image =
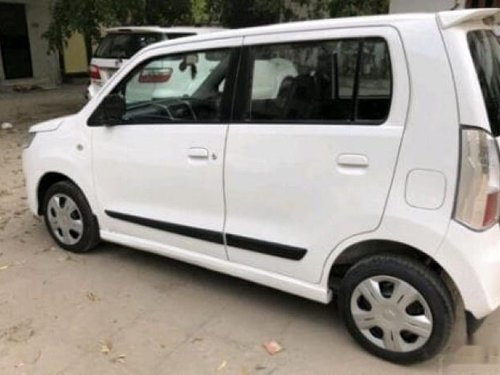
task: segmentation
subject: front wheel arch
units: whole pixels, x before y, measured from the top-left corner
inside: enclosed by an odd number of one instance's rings
[[[100,243],[99,223],[83,191],[75,184],[70,180],[67,179],[51,184],[43,196],[42,213],[47,229],[52,237],[59,246],[64,249],[72,252],[81,253],[87,252],[95,248]],[[71,226],[71,223],[78,223],[77,228]],[[74,242],[70,240],[72,234]],[[75,236],[76,232],[80,236]]]
[[[44,204],[45,195],[50,187],[59,182],[66,181],[70,182],[81,190],[82,190],[79,185],[75,183],[72,179],[65,175],[61,173],[55,172],[48,172],[40,179],[37,190],[37,206],[38,204],[37,211],[38,215],[42,215],[45,209]]]

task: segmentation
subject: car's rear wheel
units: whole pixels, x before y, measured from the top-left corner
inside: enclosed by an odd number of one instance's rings
[[[339,298],[340,311],[352,336],[368,351],[386,360],[398,363],[413,363],[430,359],[443,349],[450,335],[454,320],[454,312],[452,299],[446,287],[436,274],[416,261],[398,256],[388,255],[384,256],[374,256],[361,261],[350,269],[341,283]]]
[[[99,230],[97,220],[91,210],[86,198],[79,188],[69,181],[62,181],[51,186],[46,192],[43,203],[43,209],[45,221],[48,231],[59,246],[66,250],[74,252],[86,252],[92,250],[99,242]]]

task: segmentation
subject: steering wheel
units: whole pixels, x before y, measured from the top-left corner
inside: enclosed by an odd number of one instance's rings
[[[175,119],[170,111],[169,112],[168,105],[165,106],[165,105],[158,104],[153,102],[153,103],[149,104],[154,108],[158,108],[162,117],[166,117],[170,120],[174,120]]]
[[[197,117],[193,109],[192,105],[188,101],[179,99],[176,99],[173,103],[169,103],[166,105],[166,109],[172,117],[172,120],[176,118],[172,115],[170,108],[170,107],[182,105],[186,107],[187,107],[189,113],[192,119],[193,120],[197,121]]]

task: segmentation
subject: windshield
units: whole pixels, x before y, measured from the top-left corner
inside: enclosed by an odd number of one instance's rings
[[[483,95],[485,104],[489,119],[491,130],[495,137],[500,136],[500,45],[494,33],[488,30],[472,31],[468,35],[468,39],[469,45]]]
[[[115,58],[128,59],[141,49],[151,44],[163,40],[162,34],[156,33],[110,33],[101,42],[95,53],[95,58]]]

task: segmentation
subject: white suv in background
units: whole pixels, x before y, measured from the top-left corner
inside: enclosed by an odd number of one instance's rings
[[[166,28],[151,26],[136,27],[134,26],[126,27],[110,28],[105,31],[106,35],[102,40],[95,52],[90,64],[89,71],[91,81],[88,90],[88,99],[92,98],[118,69],[129,59],[141,49],[153,43],[168,40],[221,30],[223,29],[215,28],[185,27],[174,27]]]
[[[466,314],[469,332],[500,306],[500,230],[499,221],[500,167],[497,138],[500,134],[500,46],[492,30],[500,9],[482,9],[465,11],[323,20],[228,31],[159,43],[138,52],[79,113],[33,126],[23,158],[30,210],[45,218],[47,229],[59,246],[73,252],[89,252],[102,240],[161,254],[328,304],[336,294],[340,311],[352,336],[371,353],[393,362],[408,363],[430,359],[444,348],[458,314]]]

